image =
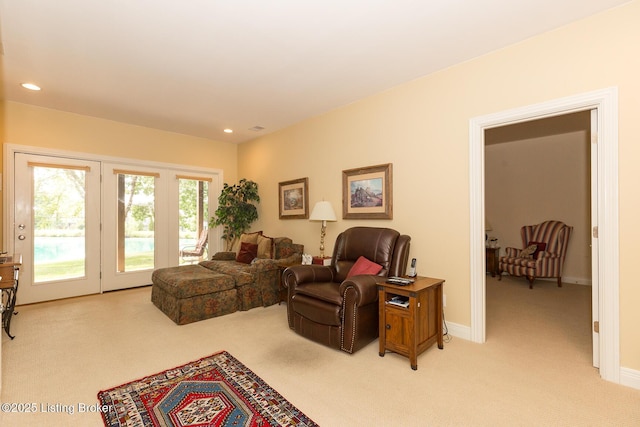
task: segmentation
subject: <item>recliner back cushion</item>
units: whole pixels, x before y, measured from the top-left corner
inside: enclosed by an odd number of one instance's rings
[[[346,279],[349,272],[359,257],[362,256],[373,262],[382,266],[379,275],[386,275],[390,267],[396,242],[400,234],[395,230],[387,228],[365,227],[353,227],[342,232],[337,238],[332,261],[336,269],[337,274],[336,281],[341,282]]]

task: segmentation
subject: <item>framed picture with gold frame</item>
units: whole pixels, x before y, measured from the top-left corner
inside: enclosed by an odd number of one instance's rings
[[[308,219],[309,215],[308,198],[308,177],[282,182],[279,183],[279,219]]]
[[[342,174],[343,192],[343,219],[393,219],[392,190],[392,163],[380,165],[344,170]]]

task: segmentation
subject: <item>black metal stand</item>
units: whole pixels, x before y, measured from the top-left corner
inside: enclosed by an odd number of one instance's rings
[[[0,288],[1,293],[0,306],[0,311],[2,314],[2,326],[9,338],[13,340],[16,337],[10,334],[10,326],[13,315],[18,314],[15,310],[16,297],[18,286],[17,273],[15,279],[13,282],[13,286]]]

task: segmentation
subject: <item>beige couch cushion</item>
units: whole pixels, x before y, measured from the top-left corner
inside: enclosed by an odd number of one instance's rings
[[[262,235],[262,231],[259,231],[251,233],[243,233],[240,237],[240,239],[235,242],[232,250],[236,253],[236,258],[238,255],[241,247],[241,243],[245,243],[258,244],[258,236]]]
[[[257,238],[258,249],[257,252],[257,258],[264,259],[273,259],[273,245],[274,241],[273,238],[268,237],[260,234]]]

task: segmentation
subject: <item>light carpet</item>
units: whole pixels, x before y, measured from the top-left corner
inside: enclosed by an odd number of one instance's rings
[[[15,403],[62,404],[75,408],[75,412],[0,413],[0,426],[102,426],[100,413],[78,411],[79,404],[97,404],[96,392],[111,384],[121,384],[225,348],[318,424],[327,426],[640,426],[640,391],[603,381],[591,364],[590,333],[590,287],[567,284],[560,289],[552,282],[538,281],[530,291],[525,281],[506,278],[500,282],[487,276],[487,343],[477,344],[455,337],[440,350],[435,345],[418,357],[418,371],[412,371],[407,358],[390,352],[380,358],[376,341],[352,355],[325,347],[298,336],[288,328],[285,304],[236,313],[179,327],[151,304],[149,287],[21,307],[11,326],[17,338],[12,341],[3,336],[2,401]],[[444,283],[450,306],[454,293],[446,290],[466,284]]]

